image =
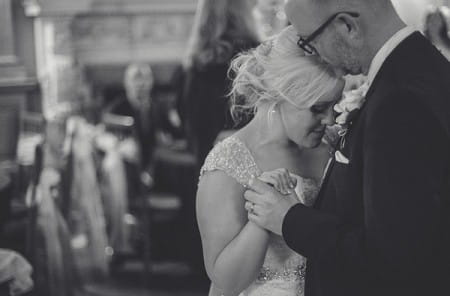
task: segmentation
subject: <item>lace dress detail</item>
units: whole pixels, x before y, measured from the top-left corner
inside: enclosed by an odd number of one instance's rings
[[[257,279],[245,290],[239,296],[300,296],[304,295],[304,283],[306,264],[306,259],[293,251],[288,247],[281,236],[271,234],[267,251],[263,265]],[[231,136],[216,145],[211,151],[205,161],[200,173],[200,178],[208,171],[219,170],[223,171],[245,187],[252,176],[259,176],[262,172],[258,167],[251,153],[244,143],[235,136]],[[312,205],[318,193],[319,188],[319,184],[313,180],[303,178],[299,176],[295,176],[297,180],[296,192],[299,197],[300,201],[306,205]]]
[[[207,171],[218,170],[222,170],[228,175],[232,177],[240,184],[246,187],[252,176],[258,176],[262,173],[257,166],[252,155],[244,143],[234,136],[232,136],[225,139],[214,147],[208,155],[200,172],[200,178]]]

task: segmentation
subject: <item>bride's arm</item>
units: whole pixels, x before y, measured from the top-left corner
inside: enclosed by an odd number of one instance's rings
[[[243,199],[244,188],[232,178],[221,171],[213,171],[205,174],[200,181],[197,194],[197,217],[202,241],[205,264],[208,275],[215,286],[226,296],[238,294],[252,283],[258,275],[263,264],[267,248],[269,235],[267,231],[248,221]]]

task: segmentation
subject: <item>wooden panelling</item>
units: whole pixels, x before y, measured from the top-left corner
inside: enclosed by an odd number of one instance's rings
[[[0,41],[1,39],[0,46],[0,64],[11,64],[16,62],[16,56],[14,50],[14,45],[13,26],[12,21],[11,0],[0,0]]]

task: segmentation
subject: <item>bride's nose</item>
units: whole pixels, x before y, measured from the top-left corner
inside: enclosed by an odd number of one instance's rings
[[[335,118],[333,108],[331,107],[330,109],[329,107],[325,113],[323,113],[323,117],[321,119],[321,124],[330,126],[335,124]]]

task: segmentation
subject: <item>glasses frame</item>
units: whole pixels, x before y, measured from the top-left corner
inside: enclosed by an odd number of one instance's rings
[[[334,14],[330,16],[327,20],[308,36],[309,37],[304,38],[300,36],[298,41],[297,42],[298,47],[302,49],[304,51],[309,54],[313,54],[317,52],[317,50],[309,43],[312,41],[320,35],[335,19],[338,15],[343,14],[347,14],[353,17],[359,17],[360,14],[356,12],[346,11],[342,11]]]

